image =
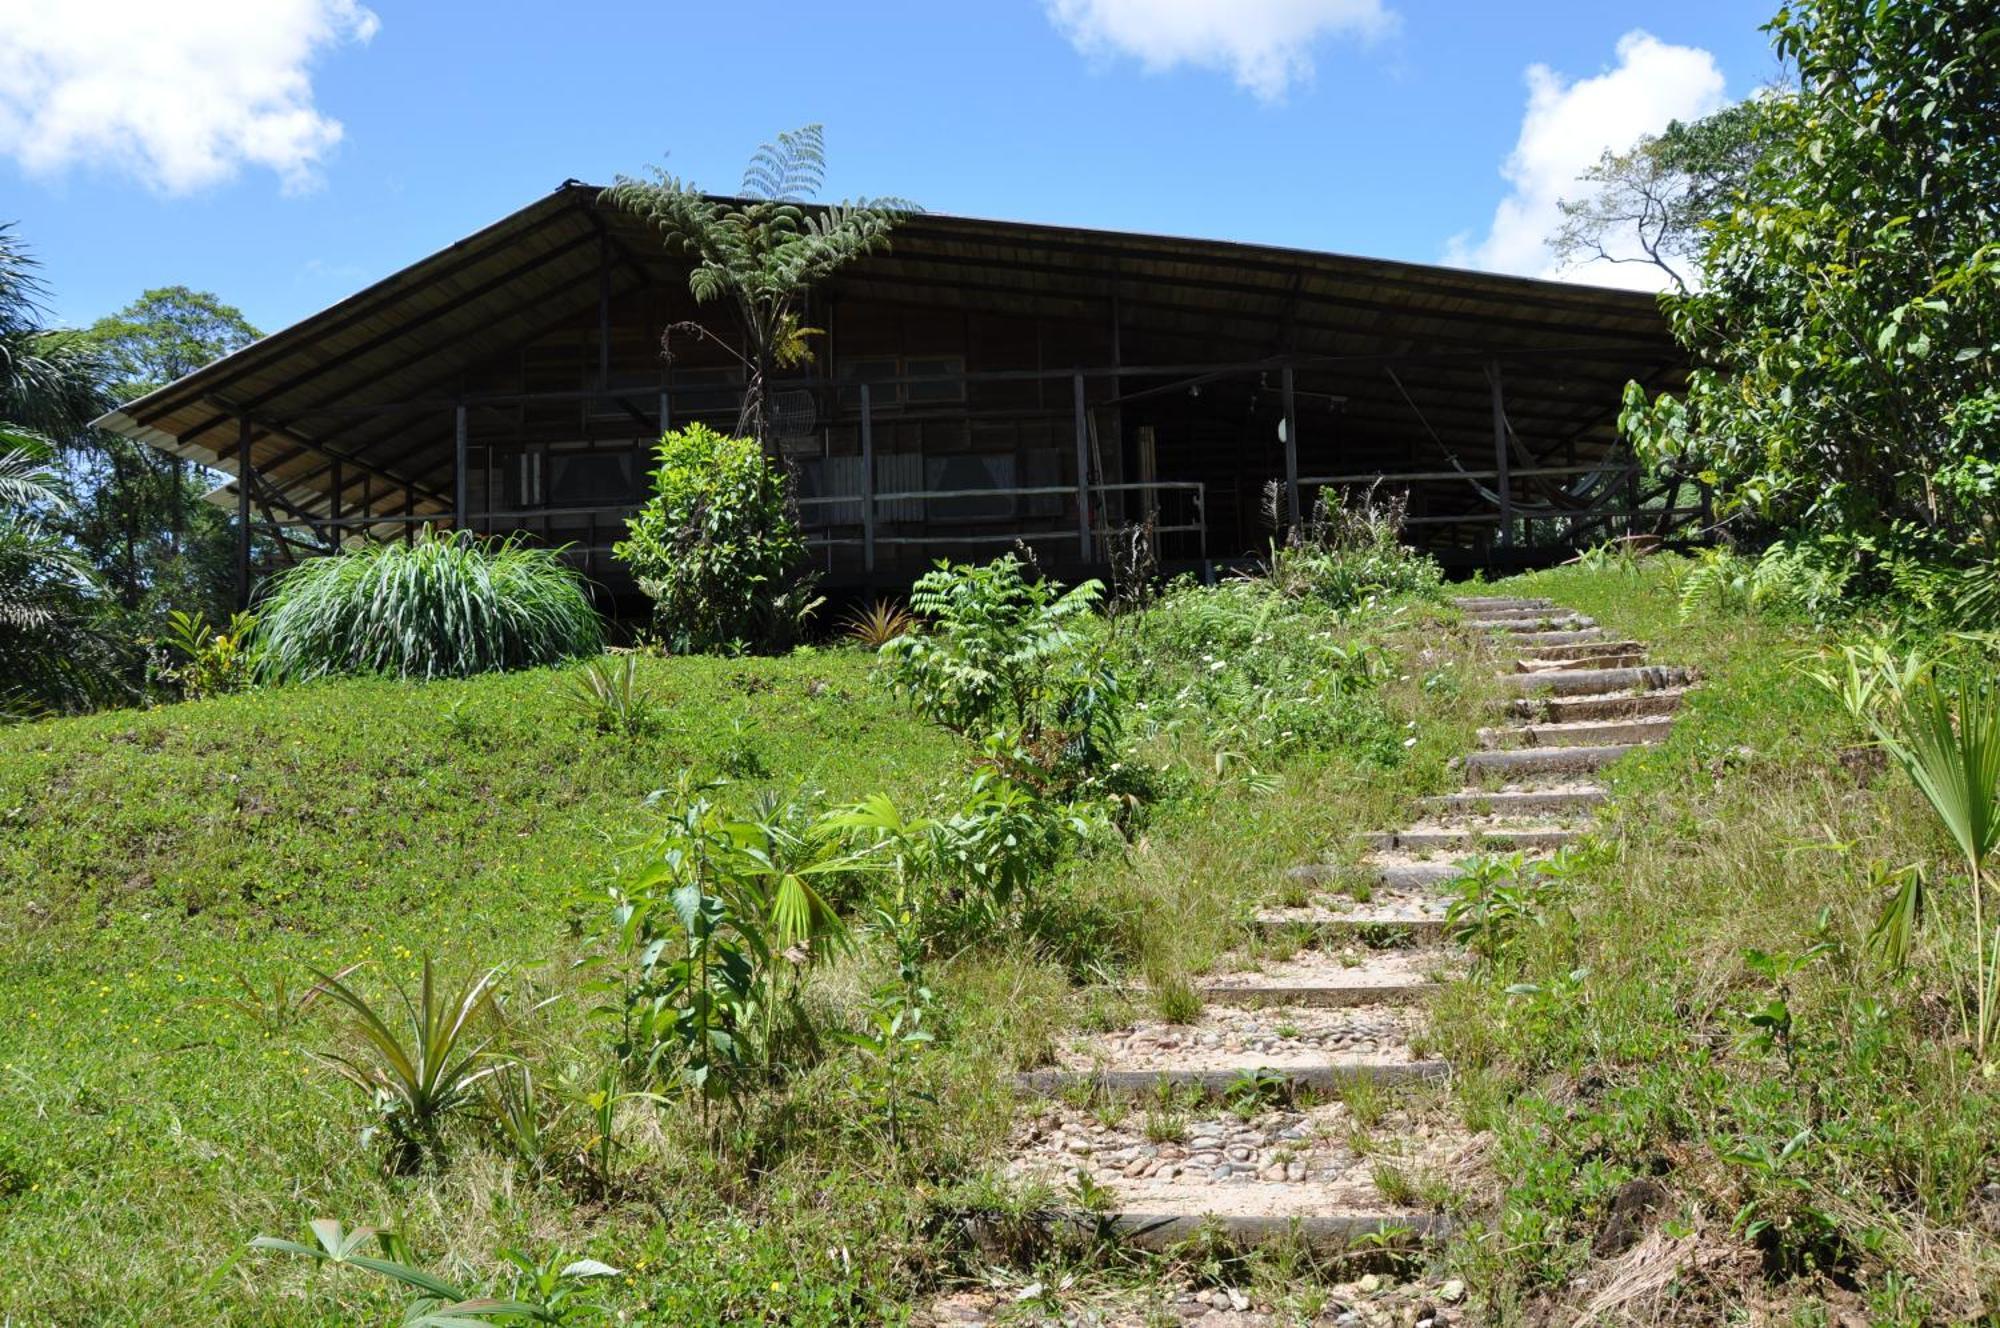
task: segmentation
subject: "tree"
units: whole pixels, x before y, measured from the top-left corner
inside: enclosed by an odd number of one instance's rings
[[[0,432],[0,449],[38,451],[48,438],[67,436],[96,414],[104,400],[99,386],[101,365],[94,345],[79,333],[45,327],[44,289],[36,275],[37,263],[8,224],[0,224]]]
[[[1633,384],[1620,422],[1650,462],[1697,469],[1718,490],[1726,511],[1789,535],[1823,538],[1863,563],[1914,558],[1945,564],[1992,557],[2000,525],[2000,141],[2000,17],[1990,0],[1942,0],[1904,5],[1862,0],[1796,0],[1766,25],[1779,55],[1797,70],[1797,94],[1767,102],[1766,148],[1748,169],[1734,205],[1704,228],[1701,290],[1664,301],[1676,335],[1695,361],[1684,392],[1651,401]]]
[[[135,634],[157,629],[169,610],[180,609],[222,619],[231,605],[232,538],[226,513],[200,500],[215,479],[209,472],[147,446],[105,431],[78,431],[66,450],[77,500],[61,527],[103,573],[118,607],[134,620],[128,625]],[[117,401],[133,400],[251,342],[261,335],[238,310],[208,293],[175,286],[149,290],[117,314],[99,320],[83,335],[96,350],[108,396]]]
[[[46,711],[84,709],[110,699],[120,691],[115,658],[107,642],[87,622],[98,588],[90,566],[48,524],[68,503],[48,462],[53,450],[47,436],[62,436],[80,427],[102,405],[95,348],[73,333],[46,328],[34,260],[8,226],[0,226],[0,720]]]
[[[86,559],[48,528],[43,515],[62,511],[64,503],[44,448],[26,445],[0,453],[0,722],[46,713],[85,710],[114,700],[123,693],[116,650],[89,624],[99,585]]]
[[[1625,152],[1608,151],[1578,178],[1595,189],[1581,198],[1560,201],[1564,224],[1549,240],[1556,256],[1564,265],[1597,262],[1657,265],[1681,294],[1688,294],[1705,238],[1704,226],[1729,215],[1750,171],[1765,150],[1769,131],[1771,101],[1784,93],[1742,101],[1694,122],[1674,121],[1659,135],[1646,135]]]
[[[760,147],[747,167],[736,199],[716,198],[655,166],[644,180],[620,176],[603,198],[656,225],[668,249],[692,258],[689,287],[698,304],[726,299],[734,309],[742,332],[746,390],[736,432],[753,437],[769,452],[773,450],[764,391],[772,371],[810,361],[807,338],[816,331],[802,325],[800,305],[811,284],[857,258],[886,247],[889,232],[912,206],[894,198],[810,205],[824,178],[823,127],[812,123]]]

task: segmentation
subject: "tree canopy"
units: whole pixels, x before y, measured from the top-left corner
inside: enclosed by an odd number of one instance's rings
[[[1988,0],[1941,0],[1911,6],[1860,0],[1797,0],[1766,25],[1777,51],[1797,72],[1797,95],[1766,101],[1764,142],[1726,206],[1701,225],[1700,289],[1665,299],[1675,333],[1695,362],[1684,392],[1649,401],[1634,384],[1621,422],[1647,459],[1698,473],[1717,487],[1732,520],[1788,536],[1829,541],[1865,566],[1901,557],[1953,563],[1992,557],[2000,511],[2000,226],[2000,14]]]

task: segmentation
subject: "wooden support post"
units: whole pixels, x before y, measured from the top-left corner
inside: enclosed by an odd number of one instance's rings
[[[1510,453],[1500,364],[1497,359],[1487,364],[1491,391],[1492,422],[1496,463],[1496,488],[1499,499],[1498,544],[1503,548],[1510,548],[1513,543],[1512,525],[1513,517],[1510,470]]]
[[[658,411],[660,432],[663,437],[671,428],[671,406],[669,391],[663,390],[659,393],[658,402]]]
[[[860,425],[862,513],[864,556],[864,571],[872,575],[876,564],[876,486],[874,452],[872,433],[872,403],[870,387],[864,382],[860,387],[861,417]]]
[[[1293,366],[1288,363],[1281,369],[1281,389],[1283,418],[1286,495],[1288,523],[1293,530],[1303,525],[1299,479],[1298,450],[1298,429],[1295,392],[1295,375]]]
[[[236,603],[239,610],[248,608],[250,599],[251,549],[251,488],[253,473],[251,450],[252,425],[247,418],[240,418],[237,451],[237,530]]]
[[[331,490],[329,499],[330,533],[332,542],[336,551],[341,547],[344,529],[342,525],[344,489],[344,471],[342,463],[338,458],[332,462],[331,477]]]
[[[1079,371],[1073,375],[1073,392],[1076,468],[1076,499],[1081,562],[1088,564],[1093,560],[1088,487],[1089,474],[1088,461],[1089,457],[1088,424],[1086,414],[1086,390],[1084,375]]]
[[[468,518],[469,447],[467,406],[461,401],[455,408],[454,525],[455,530],[466,530]]]

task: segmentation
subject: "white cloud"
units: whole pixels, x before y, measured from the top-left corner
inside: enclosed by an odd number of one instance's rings
[[[1561,224],[1559,200],[1581,193],[1578,176],[1608,149],[1624,150],[1643,135],[1662,131],[1671,120],[1703,117],[1725,105],[1724,77],[1713,55],[1702,48],[1668,44],[1638,29],[1618,40],[1616,66],[1594,77],[1571,82],[1543,64],[1532,65],[1526,72],[1529,95],[1519,139],[1500,172],[1512,188],[1498,206],[1485,237],[1457,236],[1449,243],[1445,261],[1462,267],[1649,289],[1665,285],[1666,276],[1650,266],[1598,262],[1561,269],[1546,243]]]
[[[0,0],[0,150],[34,174],[54,174],[79,164],[123,171],[166,193],[185,193],[229,179],[245,166],[271,169],[289,192],[313,186],[319,163],[341,138],[342,126],[316,109],[308,66],[323,48],[371,39],[379,25],[375,14],[353,0],[17,0]]]
[[[1183,64],[1228,71],[1242,88],[1267,101],[1279,99],[1295,81],[1309,80],[1313,72],[1311,46],[1323,34],[1346,34],[1369,39],[1391,30],[1396,20],[1379,0],[1044,0],[1050,20],[1083,54],[1095,56],[1127,55],[1139,59],[1148,70],[1158,72]]]

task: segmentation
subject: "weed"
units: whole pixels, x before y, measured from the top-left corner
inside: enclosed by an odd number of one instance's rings
[[[380,1010],[332,975],[314,973],[329,996],[347,1009],[348,1051],[318,1053],[320,1060],[369,1095],[390,1140],[389,1165],[398,1172],[413,1170],[420,1162],[441,1156],[443,1120],[471,1104],[478,1084],[501,1069],[502,1061],[488,1050],[496,1017],[494,992],[501,970],[492,969],[445,993],[437,988],[431,959],[426,955],[417,997],[399,985],[393,986],[405,1028],[400,1034],[391,1022],[398,1019],[395,1010]]]
[[[565,676],[558,693],[563,702],[596,732],[632,737],[655,733],[663,719],[664,703],[660,695],[638,676],[638,654],[628,653],[621,656],[593,659]]]

